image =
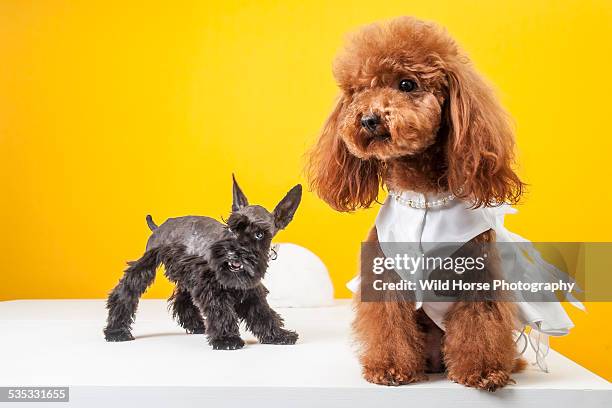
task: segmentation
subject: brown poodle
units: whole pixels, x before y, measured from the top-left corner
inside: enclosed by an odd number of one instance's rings
[[[348,211],[368,207],[377,200],[381,185],[389,190],[425,193],[449,193],[477,207],[517,202],[523,191],[523,184],[512,168],[514,141],[509,119],[493,93],[449,34],[437,25],[408,17],[401,17],[385,23],[367,26],[350,38],[344,51],[336,58],[333,71],[342,93],[310,157],[309,174],[312,187],[330,206],[339,211]],[[493,391],[511,382],[510,373],[523,367],[523,360],[517,360],[513,337],[515,308],[512,302],[456,302],[445,316],[445,333],[412,303],[387,298],[384,302],[362,302],[356,295],[356,317],[353,326],[360,349],[360,359],[365,379],[378,384],[399,385],[426,379],[426,372],[446,371],[450,379],[464,385]],[[474,238],[475,242],[488,242],[495,239],[493,230]],[[375,226],[369,233],[367,241],[379,242]]]

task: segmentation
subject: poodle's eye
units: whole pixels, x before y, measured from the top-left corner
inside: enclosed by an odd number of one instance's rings
[[[264,237],[264,233],[260,231],[259,231],[255,233],[254,236],[256,240],[262,240]]]
[[[404,79],[399,82],[399,89],[404,92],[410,92],[416,89],[416,82],[412,80],[408,79]]]

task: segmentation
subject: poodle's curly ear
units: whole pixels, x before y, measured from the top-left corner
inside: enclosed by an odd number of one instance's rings
[[[523,193],[524,185],[512,168],[514,161],[514,140],[513,131],[509,117],[499,103],[493,91],[467,61],[458,61],[447,69],[449,99],[446,113],[449,131],[448,158],[448,171],[447,178],[450,190],[457,196],[471,201],[475,207],[500,205],[505,202],[515,204]]]
[[[381,165],[378,160],[372,159],[368,160],[358,158],[350,153],[340,135],[339,127],[345,106],[347,102],[346,96],[342,95],[326,122],[317,143],[309,154],[309,160],[307,171],[311,188],[335,210],[345,212],[368,207],[377,199],[379,190]]]

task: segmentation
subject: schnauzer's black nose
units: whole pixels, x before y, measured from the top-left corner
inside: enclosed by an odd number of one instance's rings
[[[377,115],[373,114],[369,114],[367,115],[363,115],[360,122],[361,122],[361,126],[371,132],[374,132],[379,124],[380,124],[380,117]]]

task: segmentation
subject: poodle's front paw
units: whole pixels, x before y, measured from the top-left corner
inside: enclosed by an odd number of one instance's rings
[[[412,373],[396,368],[391,367],[385,368],[375,368],[363,367],[363,377],[369,382],[381,385],[392,386],[397,386],[421,381],[425,381],[429,378],[424,373],[420,372]]]
[[[211,346],[212,346],[214,350],[235,350],[240,349],[244,347],[245,343],[240,337],[236,336],[232,336],[230,337],[223,337],[212,339],[209,342]]]
[[[449,373],[448,377],[453,381],[466,386],[493,392],[509,384],[515,383],[516,382],[511,378],[508,372],[501,370],[490,370],[492,371],[460,375],[450,372]]]
[[[260,340],[261,344],[289,345],[295,344],[299,337],[297,333],[293,331],[282,329],[280,331],[270,336],[262,337]]]
[[[129,330],[130,329],[109,329],[104,329],[104,333],[106,341],[111,342],[121,342],[134,340],[134,338]]]

